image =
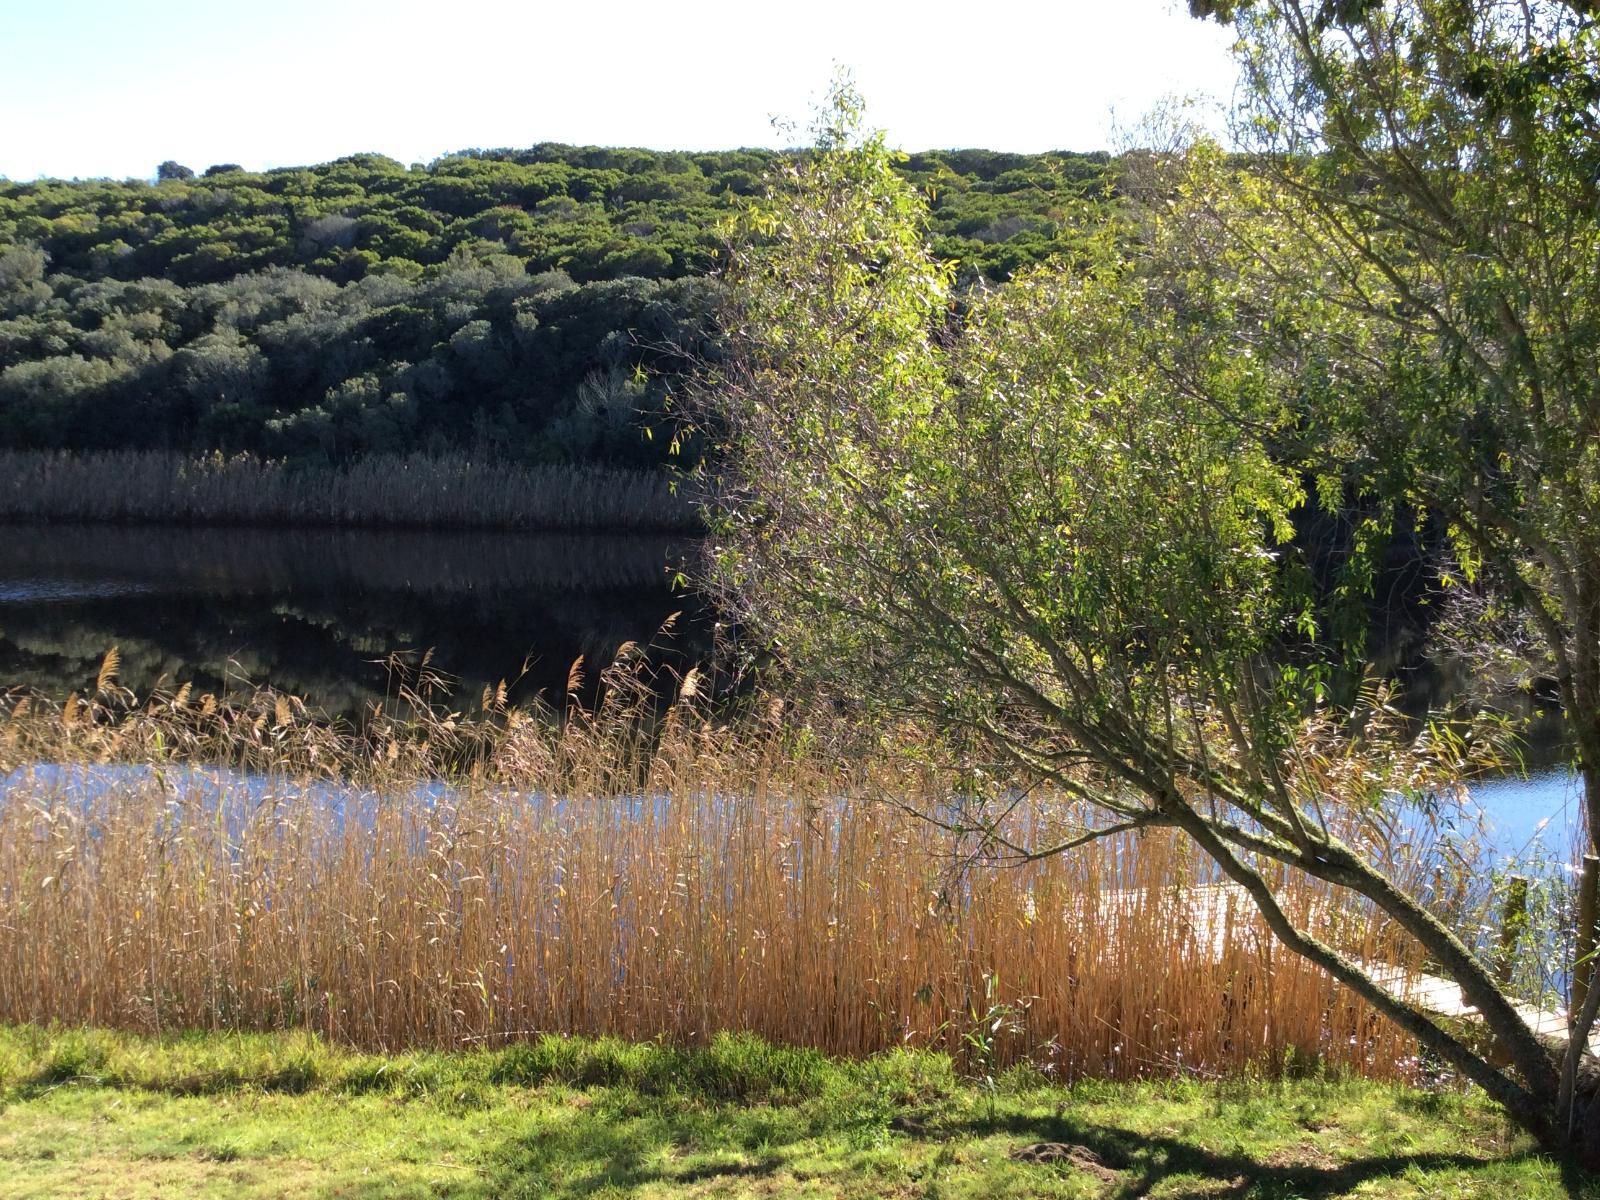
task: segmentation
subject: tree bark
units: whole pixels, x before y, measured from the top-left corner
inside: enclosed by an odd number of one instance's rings
[[[1240,858],[1203,816],[1179,800],[1165,807],[1177,825],[1190,835],[1232,880],[1243,887],[1275,936],[1291,951],[1322,967],[1423,1044],[1438,1053],[1498,1102],[1518,1124],[1547,1146],[1559,1146],[1564,1140],[1562,1127],[1554,1119],[1554,1062],[1546,1056],[1543,1070],[1525,1086],[1472,1051],[1416,1007],[1386,992],[1362,968],[1292,923],[1261,875]],[[1523,1023],[1522,1034],[1531,1041],[1532,1034]]]

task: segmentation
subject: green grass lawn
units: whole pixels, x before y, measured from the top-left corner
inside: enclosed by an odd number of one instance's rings
[[[383,1057],[347,1053],[303,1036],[194,1035],[155,1041],[115,1033],[0,1028],[0,1198],[87,1197],[693,1196],[1208,1197],[1511,1197],[1515,1200],[1600,1195],[1600,1184],[1539,1155],[1478,1097],[1325,1080],[1052,1085],[1033,1072],[1012,1072],[991,1089],[958,1080],[945,1058],[907,1052],[851,1063],[730,1036],[701,1051],[553,1037],[499,1051]]]

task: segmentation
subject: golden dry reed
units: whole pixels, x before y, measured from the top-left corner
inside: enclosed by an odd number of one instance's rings
[[[778,711],[728,727],[707,721],[692,677],[663,718],[635,696],[565,718],[511,711],[490,691],[481,715],[433,712],[343,732],[307,722],[298,704],[266,694],[237,709],[183,691],[136,706],[116,688],[113,661],[96,698],[0,704],[0,980],[0,1021],[86,1023],[142,1030],[303,1028],[364,1049],[497,1044],[550,1031],[698,1043],[725,1029],[852,1056],[903,1044],[941,1048],[991,1069],[1027,1057],[1062,1078],[1271,1071],[1311,1060],[1391,1078],[1413,1070],[1411,1043],[1319,972],[1275,945],[1240,898],[1199,888],[1206,875],[1185,843],[1162,834],[1116,839],[1024,866],[1002,864],[886,798],[938,805],[956,778],[935,768],[846,755]],[[1305,884],[1288,884],[1289,908],[1355,953],[1380,956],[1372,921]],[[1040,793],[1028,806],[1036,822],[1067,803]]]
[[[463,455],[374,456],[341,466],[291,466],[246,455],[193,457],[163,451],[122,451],[80,454],[63,452],[0,450],[0,520],[59,520],[411,527],[689,531],[700,527],[694,508],[664,473],[590,465],[529,466],[473,460]]]

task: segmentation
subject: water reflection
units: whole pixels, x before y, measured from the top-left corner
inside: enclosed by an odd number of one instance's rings
[[[682,611],[675,635],[655,653],[665,663],[686,664],[708,649],[710,623],[704,603],[671,585],[687,547],[654,538],[383,531],[0,526],[0,680],[59,695],[88,685],[110,645],[122,650],[122,683],[140,693],[192,681],[197,691],[236,691],[264,684],[303,696],[331,713],[354,714],[392,691],[384,656],[433,649],[432,665],[458,678],[461,692],[471,697],[502,679],[512,681],[515,701],[563,689],[571,662],[582,653],[591,664],[609,662],[623,641],[650,642],[668,615]]]
[[[531,666],[512,698],[564,689],[568,665],[581,653],[591,666],[609,661],[624,641],[648,642],[669,613],[684,612],[674,644],[659,657],[680,667],[706,655],[710,621],[706,604],[670,585],[693,545],[651,537],[506,534],[461,532],[0,525],[0,686],[22,684],[59,696],[88,685],[111,644],[122,650],[124,683],[138,692],[193,680],[197,691],[240,690],[263,684],[299,695],[332,713],[353,714],[387,694],[390,677],[376,661],[393,652],[435,651],[433,664],[456,677],[469,698]],[[1419,718],[1474,693],[1467,663],[1429,660],[1420,631],[1387,621],[1374,627],[1383,647],[1379,656],[1399,683],[1403,708]],[[1493,705],[1521,719],[1523,765],[1534,772],[1568,760],[1560,714],[1547,696],[1520,692],[1492,697]]]

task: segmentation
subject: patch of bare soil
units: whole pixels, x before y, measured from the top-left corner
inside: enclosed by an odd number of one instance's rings
[[[1263,1161],[1266,1166],[1277,1168],[1308,1168],[1322,1170],[1330,1170],[1339,1167],[1339,1161],[1310,1141],[1304,1141],[1296,1146],[1279,1148],[1268,1155]]]
[[[1081,1146],[1056,1142],[1040,1142],[1012,1149],[1009,1155],[1013,1160],[1036,1164],[1051,1164],[1064,1163],[1106,1182],[1116,1182],[1120,1175],[1091,1150]]]

